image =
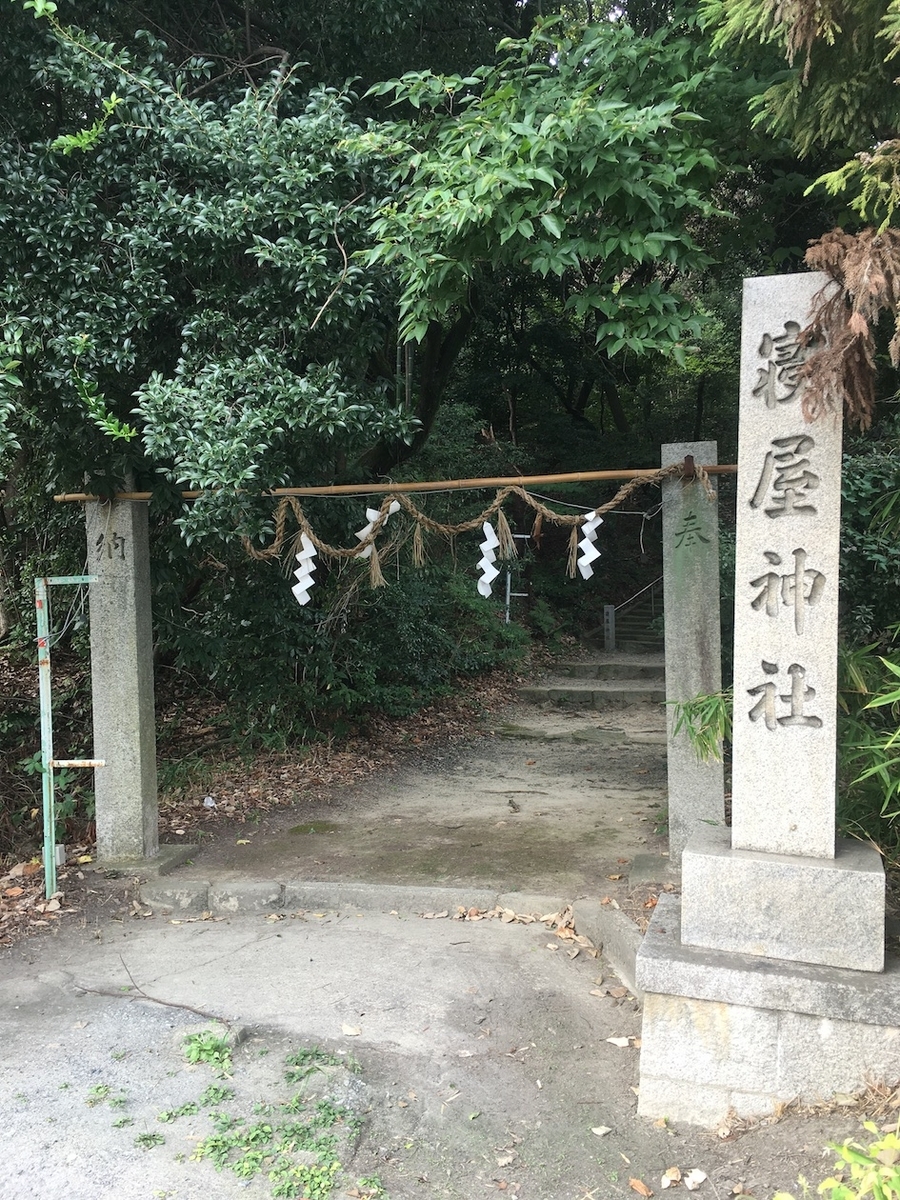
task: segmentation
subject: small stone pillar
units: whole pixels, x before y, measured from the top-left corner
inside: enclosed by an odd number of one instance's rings
[[[842,411],[804,420],[801,368],[809,352],[799,340],[817,294],[830,283],[824,273],[745,280],[739,418],[733,734],[733,828],[700,827],[682,853],[682,897],[661,896],[638,956],[635,981],[645,994],[639,1113],[702,1124],[765,1114],[794,1099],[809,1101],[863,1088],[868,1078],[900,1075],[900,971],[884,969],[884,874],[879,852],[863,842],[835,839],[836,674]]]
[[[663,580],[665,611],[665,640],[669,854],[672,865],[679,866],[687,840],[703,826],[724,828],[724,781],[722,761],[700,762],[684,729],[675,736],[676,716],[673,703],[721,691],[721,657],[718,507],[699,480],[668,479],[662,484],[663,550]],[[662,445],[661,466],[682,463],[690,455],[698,466],[717,464],[717,446],[714,441]]]
[[[115,863],[152,859],[158,853],[158,810],[148,525],[147,506],[137,501],[89,502],[86,506],[88,570],[99,578],[90,587],[90,617],[94,750],[107,765],[95,772],[96,821],[98,861]]]

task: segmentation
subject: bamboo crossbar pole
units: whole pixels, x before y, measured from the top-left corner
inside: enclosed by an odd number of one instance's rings
[[[259,492],[260,496],[280,497],[285,496],[316,496],[367,495],[475,489],[510,486],[544,485],[621,480],[655,476],[659,469],[647,468],[508,477],[490,477],[426,482],[355,484],[276,488]],[[153,494],[149,492],[121,492],[109,497],[85,493],[69,493],[54,495],[55,502],[92,502],[110,500],[149,501]],[[710,475],[736,474],[737,464],[706,465],[703,469]],[[197,499],[207,493],[201,491],[181,491],[181,498],[185,500]]]

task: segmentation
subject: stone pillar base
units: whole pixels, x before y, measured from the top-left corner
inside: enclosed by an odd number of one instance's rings
[[[683,901],[680,934],[687,945],[787,960],[877,972],[884,966],[884,872],[880,856],[873,846],[851,839],[839,839],[835,859],[801,857],[731,849],[729,829],[707,829],[694,836],[682,858]]]
[[[199,844],[180,843],[178,844],[160,844],[155,855],[139,858],[134,857],[100,858],[85,866],[83,870],[118,875],[152,879],[170,874],[179,867],[194,860],[200,852]]]
[[[785,962],[682,945],[679,898],[662,894],[637,958],[637,985],[645,992],[638,1111],[640,1115],[712,1127],[732,1114],[745,1118],[765,1116],[790,1101],[812,1102],[862,1090],[872,1079],[900,1079],[900,963],[891,960],[883,974]]]

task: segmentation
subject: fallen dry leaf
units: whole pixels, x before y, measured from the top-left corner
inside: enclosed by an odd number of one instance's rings
[[[631,1038],[622,1036],[624,1037],[612,1037],[604,1039],[609,1043],[621,1048],[629,1047]]]
[[[619,881],[625,877],[621,874],[610,874],[605,877],[612,881]]]
[[[362,1031],[360,1027],[343,1024],[342,1027],[342,1032],[347,1036],[360,1036]]]
[[[686,1188],[691,1191],[697,1190],[700,1186],[707,1178],[707,1174],[701,1170],[695,1168],[690,1171],[686,1177],[685,1175],[684,1181]]]
[[[604,997],[607,995],[607,991],[603,989],[597,988],[590,990],[589,994],[595,996],[600,997]]]
[[[661,1189],[665,1190],[681,1181],[682,1177],[680,1169],[676,1166],[667,1169],[664,1173],[661,1179]]]
[[[612,1131],[610,1127],[601,1125],[596,1127],[591,1127],[591,1132],[600,1137],[604,1137]]]
[[[633,1177],[629,1179],[629,1187],[639,1194],[645,1197],[649,1197],[653,1196],[653,1191],[641,1180]]]
[[[500,1155],[497,1159],[497,1166],[501,1168],[512,1164],[518,1153],[514,1150]]]

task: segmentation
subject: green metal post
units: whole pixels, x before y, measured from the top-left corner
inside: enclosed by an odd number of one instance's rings
[[[35,598],[37,617],[41,744],[42,789],[43,799],[43,859],[45,882],[45,893],[48,900],[56,891],[56,841],[53,766],[53,740],[52,717],[49,620],[48,611],[48,580],[38,577],[35,581]]]
[[[35,603],[36,607],[39,680],[43,814],[43,858],[46,898],[50,898],[57,892],[56,861],[56,835],[54,767],[51,679],[49,615],[48,605],[50,585],[59,584],[79,585],[95,582],[97,577],[91,575],[40,577],[35,579]],[[101,762],[79,761],[76,765],[101,766]]]

